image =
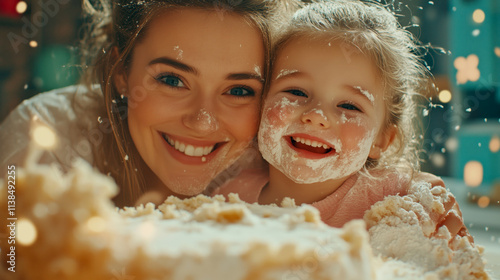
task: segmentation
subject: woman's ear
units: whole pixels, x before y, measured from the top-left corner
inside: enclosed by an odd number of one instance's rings
[[[396,125],[391,125],[382,132],[384,133],[380,133],[375,140],[375,141],[372,146],[369,154],[369,158],[376,159],[380,158],[381,154],[387,149],[394,140],[396,136],[397,130],[397,129]]]
[[[122,63],[118,64],[114,72],[113,73],[113,77],[112,77],[114,85],[117,91],[121,94],[126,96],[128,91],[128,87],[127,80],[126,72]],[[119,52],[116,46],[112,50],[112,55],[115,61],[117,61],[119,57]]]

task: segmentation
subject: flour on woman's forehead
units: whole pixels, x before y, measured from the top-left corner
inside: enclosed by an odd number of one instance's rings
[[[176,46],[172,49],[177,52],[176,60],[182,60],[183,58],[183,50],[179,47],[181,46],[176,45],[178,46]]]

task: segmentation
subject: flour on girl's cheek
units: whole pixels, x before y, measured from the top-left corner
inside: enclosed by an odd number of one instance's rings
[[[282,136],[303,133],[316,136],[321,133],[300,121],[298,114],[303,112],[297,109],[302,105],[297,101],[291,102],[288,98],[284,97],[270,106],[265,106],[264,112],[259,131],[259,148],[264,158],[272,165],[296,183],[308,184],[346,177],[361,169],[367,158],[376,133],[376,129],[366,129],[362,135],[355,139],[342,139],[335,135],[335,131],[327,131],[327,136],[322,132],[321,138],[333,146],[335,153],[325,158],[317,159],[302,158]],[[343,112],[340,117],[340,124],[345,126],[353,123],[357,126],[367,126],[360,117],[347,117]],[[320,115],[324,116],[322,110],[315,108],[311,110]]]

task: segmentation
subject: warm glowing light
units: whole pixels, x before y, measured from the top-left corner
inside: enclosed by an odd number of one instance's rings
[[[38,44],[37,41],[36,41],[33,40],[29,42],[30,47],[35,48],[39,45]]]
[[[499,151],[500,149],[500,138],[496,135],[492,137],[489,143],[489,148],[492,153],[495,153]]]
[[[36,127],[35,127],[33,131],[33,140],[40,146],[44,148],[51,148],[55,146],[56,142],[56,136],[54,132],[48,127],[46,126],[40,125]]]
[[[467,186],[471,187],[475,187],[479,186],[482,182],[483,178],[483,167],[481,163],[477,161],[470,161],[468,162],[467,162],[464,168],[464,181]]]
[[[478,200],[478,202],[477,203],[480,208],[485,208],[489,205],[490,201],[490,198],[486,196],[481,196]]]
[[[26,12],[27,8],[28,7],[26,2],[22,1],[21,1],[17,3],[16,8],[16,12],[20,14],[24,14],[22,13]]]
[[[483,23],[485,19],[485,15],[484,11],[480,9],[476,9],[473,13],[472,17],[473,17],[474,22],[479,24]]]
[[[446,161],[444,156],[440,153],[433,153],[431,156],[431,160],[434,165],[434,166],[438,167],[442,167],[444,166]]]
[[[443,103],[447,103],[451,101],[452,97],[452,95],[450,91],[448,90],[442,90],[439,94],[438,96],[440,101]]]
[[[499,56],[500,58],[500,47],[496,47],[494,48],[494,52],[498,58]]]
[[[445,146],[448,151],[453,152],[457,150],[459,144],[457,139],[452,137],[451,137],[445,142]]]
[[[21,245],[28,246],[32,245],[35,241],[37,237],[37,232],[36,228],[32,222],[30,220],[21,218],[17,221],[16,238],[17,242],[21,244]]]
[[[104,231],[106,228],[106,222],[103,218],[96,216],[89,218],[86,223],[87,226],[90,231],[98,233]]]
[[[473,82],[477,81],[480,77],[480,72],[478,68],[479,63],[479,59],[477,55],[472,54],[466,57],[468,58],[462,57],[457,57],[454,61],[454,66],[457,70],[456,79],[458,84],[465,84],[468,80]]]

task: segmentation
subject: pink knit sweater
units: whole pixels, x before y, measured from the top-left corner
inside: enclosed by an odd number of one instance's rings
[[[408,175],[395,173],[394,171],[384,171],[373,174],[375,178],[381,178],[375,180],[362,176],[357,173],[348,178],[339,188],[322,200],[313,203],[312,205],[319,210],[323,221],[330,226],[341,227],[347,222],[354,219],[362,219],[366,210],[369,210],[372,205],[390,195],[406,195],[407,191],[410,186],[410,179]],[[230,193],[238,193],[240,198],[244,201],[249,203],[253,203],[257,202],[261,192],[269,180],[268,175],[265,171],[254,169],[250,170],[244,170],[241,174],[218,189],[213,194],[221,194],[226,196]]]

